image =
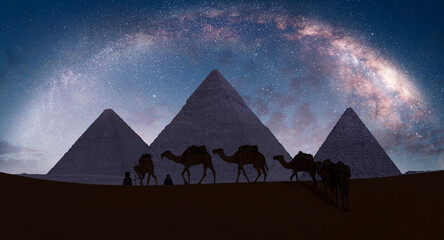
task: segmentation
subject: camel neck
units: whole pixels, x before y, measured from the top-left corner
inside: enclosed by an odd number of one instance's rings
[[[278,160],[281,164],[283,167],[288,169],[291,168],[291,163],[289,162],[287,162],[283,159],[285,158],[279,158]]]
[[[179,156],[175,156],[175,155],[171,153],[167,153],[165,156],[169,159],[177,163],[181,163],[181,157]]]
[[[235,156],[234,154],[231,156],[224,155],[226,154],[222,151],[223,152],[217,153],[223,161],[230,163],[232,163],[236,162],[235,160]]]

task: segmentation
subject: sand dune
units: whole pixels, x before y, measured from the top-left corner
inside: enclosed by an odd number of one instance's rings
[[[444,211],[444,171],[421,174],[375,179],[351,180],[350,211],[344,213],[334,208],[322,194],[315,195],[311,192],[310,183],[292,184],[279,182],[262,184],[224,184],[208,185],[130,187],[95,185],[55,182],[5,174],[0,174],[1,202],[1,239],[64,239],[69,238],[86,239],[189,239],[193,238],[204,239],[443,239]]]

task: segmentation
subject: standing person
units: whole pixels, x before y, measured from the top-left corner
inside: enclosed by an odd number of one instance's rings
[[[125,172],[125,178],[124,178],[122,186],[132,186],[132,179],[130,177],[130,172]]]
[[[172,178],[171,180],[170,174],[167,174],[165,180],[164,181],[164,185],[173,185]]]

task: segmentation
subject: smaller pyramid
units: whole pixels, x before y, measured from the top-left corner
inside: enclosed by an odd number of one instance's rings
[[[352,108],[347,108],[314,157],[316,161],[322,161],[328,158],[335,162],[341,161],[350,166],[351,170],[352,178],[367,178],[391,176],[402,174],[365,125]]]
[[[137,165],[137,161],[142,154],[149,151],[149,146],[111,109],[105,109],[102,113],[89,127],[67,152],[47,174],[54,174],[65,175],[69,174],[78,175],[113,175],[122,176],[125,171],[131,171],[133,166]]]

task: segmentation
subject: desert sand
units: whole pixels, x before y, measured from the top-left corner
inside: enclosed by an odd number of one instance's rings
[[[311,182],[296,183],[280,182],[249,184],[247,183],[163,186],[137,186],[125,187],[55,182],[0,173],[1,202],[0,239],[184,239],[444,239],[444,172],[427,173],[374,179],[351,180],[350,211],[342,212],[333,207],[330,200],[323,195],[320,189],[316,195],[311,192]],[[322,183],[317,186],[322,189]]]

